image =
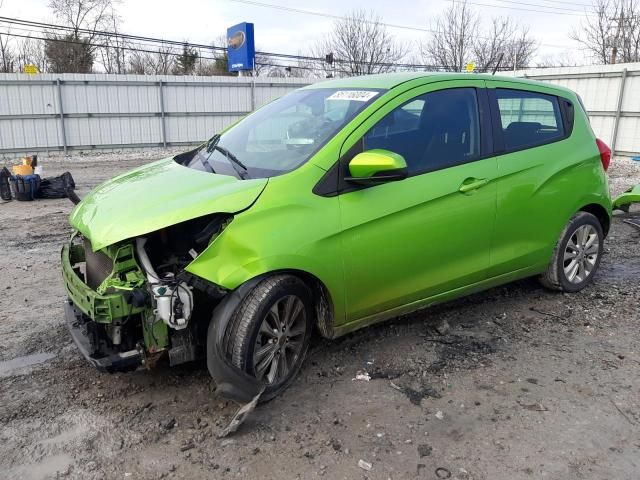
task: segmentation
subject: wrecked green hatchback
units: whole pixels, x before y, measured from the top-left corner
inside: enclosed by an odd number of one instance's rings
[[[305,87],[272,102],[191,151],[146,165],[100,185],[79,203],[69,219],[76,232],[62,251],[63,276],[68,298],[66,313],[68,327],[85,357],[102,371],[119,371],[166,362],[174,365],[204,357],[221,393],[244,402],[262,392],[262,401],[273,397],[289,385],[301,367],[313,332],[327,339],[428,306],[528,276],[539,276],[545,287],[575,293],[589,284],[597,271],[610,222],[611,206],[606,177],[611,151],[594,136],[578,97],[567,89],[530,81],[479,75],[407,73],[334,80]]]

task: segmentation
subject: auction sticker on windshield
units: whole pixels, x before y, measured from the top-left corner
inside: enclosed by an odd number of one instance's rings
[[[364,102],[368,101],[380,93],[375,91],[351,90],[343,90],[341,91],[337,91],[327,98],[327,100],[341,100],[360,101]]]

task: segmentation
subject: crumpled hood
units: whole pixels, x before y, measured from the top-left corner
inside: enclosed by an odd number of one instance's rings
[[[70,216],[70,224],[91,241],[94,252],[122,240],[155,231],[168,226],[213,213],[235,213],[249,207],[260,195],[267,183],[268,179],[239,180],[234,177],[203,172],[183,166],[168,158],[141,167],[108,181],[97,187],[78,204]]]

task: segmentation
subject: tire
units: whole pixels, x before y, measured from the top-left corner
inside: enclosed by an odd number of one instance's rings
[[[598,219],[592,214],[580,211],[571,218],[561,234],[559,239],[554,249],[551,261],[546,271],[538,278],[544,287],[565,292],[578,292],[592,282],[601,260],[603,249],[604,235],[602,227]]]
[[[269,401],[284,391],[292,382],[301,368],[308,349],[312,331],[314,310],[311,293],[306,285],[298,278],[290,275],[277,275],[265,279],[254,288],[239,305],[234,313],[229,326],[229,335],[225,335],[225,349],[229,353],[233,365],[264,382],[266,386],[260,402]],[[292,314],[287,317],[287,311]]]

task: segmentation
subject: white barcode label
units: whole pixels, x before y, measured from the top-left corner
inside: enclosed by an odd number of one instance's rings
[[[366,102],[378,95],[379,92],[373,91],[347,90],[338,91],[331,95],[327,100],[345,100]]]

